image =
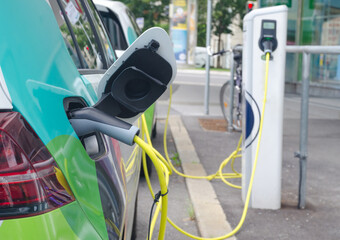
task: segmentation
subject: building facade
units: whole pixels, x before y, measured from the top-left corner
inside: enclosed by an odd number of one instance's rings
[[[288,7],[288,20],[287,45],[318,45],[331,46],[340,45],[340,0],[258,0],[258,7],[266,7],[275,5],[286,4]],[[340,89],[340,55],[315,54],[311,56],[311,64],[310,68],[311,84],[320,87],[318,88]],[[301,74],[302,62],[301,57],[297,54],[287,53],[286,74],[286,82],[300,82],[301,78]]]

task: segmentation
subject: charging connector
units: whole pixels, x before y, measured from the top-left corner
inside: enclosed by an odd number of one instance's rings
[[[265,56],[268,52],[269,53],[271,57],[273,50],[273,42],[270,40],[266,40],[261,44],[263,45]]]
[[[129,145],[134,145],[134,137],[139,134],[139,128],[121,120],[115,117],[109,115],[95,108],[91,107],[86,107],[80,109],[69,112],[69,120],[71,124],[78,136],[83,136],[90,133],[98,131],[101,132],[122,142]]]

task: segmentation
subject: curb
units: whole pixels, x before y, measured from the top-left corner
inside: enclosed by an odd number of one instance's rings
[[[215,192],[210,182],[205,179],[195,179],[185,178],[185,180],[194,210],[198,229],[202,237],[216,237],[225,235],[233,230],[232,229],[223,210]],[[200,162],[200,160],[193,145],[189,135],[182,121],[180,116],[171,116],[169,119],[169,124],[176,148],[180,157],[184,174],[198,176],[207,176],[206,172],[203,166]],[[236,236],[233,236],[228,239],[236,240]]]

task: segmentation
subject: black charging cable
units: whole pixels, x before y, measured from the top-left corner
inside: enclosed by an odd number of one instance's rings
[[[167,192],[165,194],[161,194],[161,191],[160,191],[157,193],[155,195],[154,201],[152,205],[149,219],[148,234],[148,240],[150,240],[150,231],[151,223],[152,219],[153,209],[155,205],[155,204],[159,202],[160,197],[162,197],[168,194],[168,189]]]

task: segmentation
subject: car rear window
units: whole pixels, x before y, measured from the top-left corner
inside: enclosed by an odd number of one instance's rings
[[[107,69],[116,59],[112,48],[110,44],[102,23],[91,1],[92,0],[49,0],[49,2],[53,11],[68,50],[75,64],[78,69]]]
[[[89,7],[92,11],[89,12],[93,14],[93,20],[94,26],[99,34],[99,39],[104,47],[104,51],[107,58],[107,60],[110,64],[108,65],[110,65],[114,62],[115,58],[114,53],[113,55],[113,50],[110,44],[109,38],[106,33],[105,28],[99,15],[95,8],[95,7],[92,1],[90,0],[86,0]]]
[[[83,67],[82,66],[78,56],[76,47],[72,39],[72,36],[68,28],[64,18],[62,14],[61,10],[58,5],[57,1],[51,0],[49,2],[51,7],[53,11],[59,27],[69,53],[78,69]]]
[[[84,68],[97,69],[103,69],[103,61],[100,55],[99,46],[95,39],[94,34],[92,29],[88,18],[82,5],[79,1],[73,0],[67,1],[61,1],[72,27],[72,30],[75,35],[78,44],[81,52],[81,54],[84,60],[85,64]]]

